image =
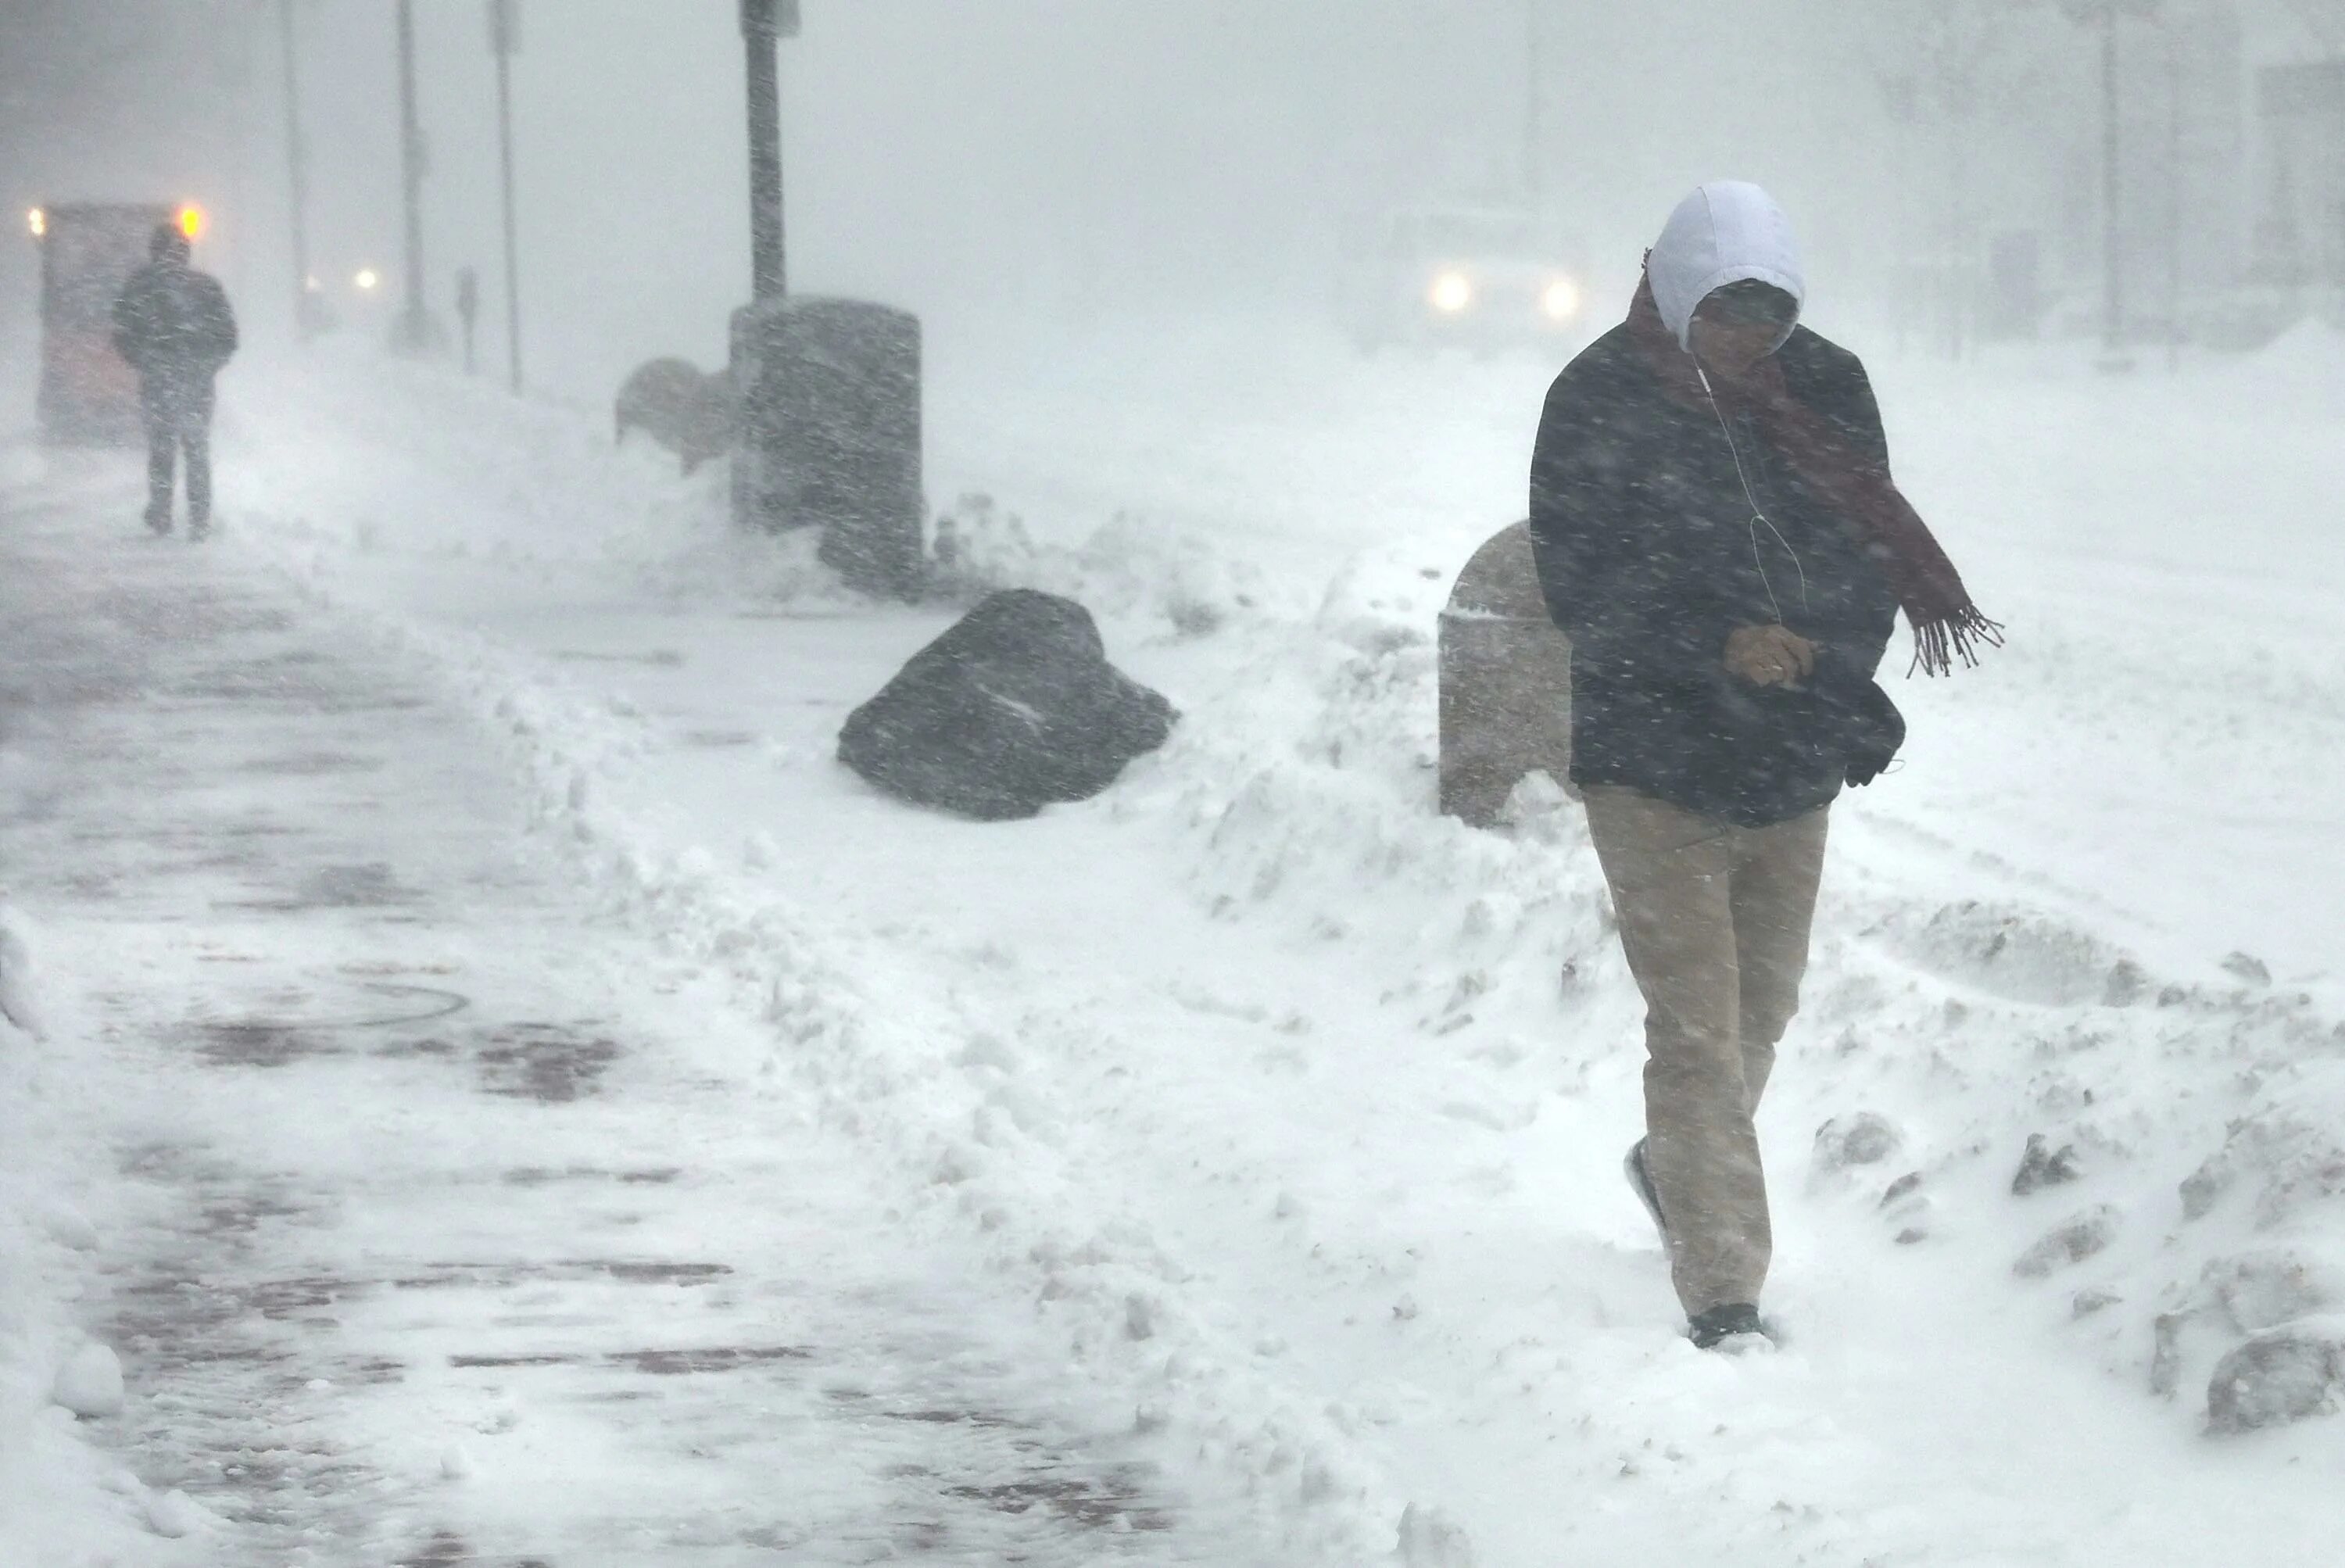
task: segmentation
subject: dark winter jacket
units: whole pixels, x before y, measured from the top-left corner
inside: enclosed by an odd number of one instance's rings
[[[114,308],[115,343],[119,352],[145,380],[178,390],[196,391],[207,386],[239,347],[237,322],[224,290],[216,279],[186,266],[165,261],[149,264],[133,275]]]
[[[1530,525],[1541,584],[1552,616],[1573,642],[1573,781],[1581,786],[1625,786],[1696,812],[1747,827],[1769,826],[1829,805],[1845,782],[1867,782],[1894,754],[1903,725],[1874,680],[1898,608],[1883,571],[1849,526],[1817,502],[1728,400],[1726,418],[1670,396],[1623,325],[1581,353],[1555,382],[1545,409],[1531,472]],[[1790,390],[1863,455],[1887,463],[1885,434],[1866,374],[1856,357],[1802,327],[1778,353]],[[1727,672],[1722,661],[1731,631],[1779,620],[1819,647],[1817,672],[1797,689],[1756,687]],[[1753,497],[1773,529],[1753,519]],[[1736,473],[1738,451],[1753,496]]]

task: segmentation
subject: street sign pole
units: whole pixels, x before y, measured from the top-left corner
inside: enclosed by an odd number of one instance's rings
[[[512,95],[512,59],[520,48],[520,0],[489,0],[491,41],[496,62],[501,169],[502,211],[510,384],[517,395],[523,388],[522,309],[519,280]]]

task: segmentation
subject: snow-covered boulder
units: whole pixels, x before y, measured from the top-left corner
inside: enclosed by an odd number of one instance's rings
[[[2234,1434],[2294,1422],[2337,1410],[2345,1400],[2345,1320],[2334,1318],[2295,1323],[2260,1334],[2236,1348],[2218,1364],[2208,1385],[2208,1426],[2217,1433]]]
[[[82,1347],[59,1369],[51,1390],[54,1402],[85,1420],[109,1417],[121,1412],[125,1403],[125,1384],[120,1361],[113,1349],[93,1341]]]
[[[36,936],[29,922],[17,908],[0,891],[0,1015],[20,1031],[36,1040],[46,1038],[45,1014],[38,992],[35,956]]]
[[[1444,1512],[1412,1504],[1404,1511],[1399,1525],[1395,1561],[1409,1568],[1475,1568],[1477,1557],[1464,1529]]]
[[[172,1540],[184,1539],[217,1522],[217,1517],[197,1503],[183,1492],[176,1489],[165,1492],[150,1493],[145,1501],[142,1511],[147,1527],[157,1535]]]
[[[1896,1127],[1884,1117],[1871,1112],[1862,1112],[1824,1122],[1816,1135],[1814,1148],[1815,1168],[1821,1174],[1842,1172],[1857,1167],[1881,1165],[1897,1156],[1903,1145],[1903,1138]]]
[[[2027,1249],[2014,1264],[2014,1273],[2023,1278],[2040,1278],[2087,1259],[2106,1250],[2118,1234],[2122,1216],[2113,1207],[2103,1205],[2077,1215],[2062,1223]]]
[[[2196,1220],[2210,1216],[2236,1189],[2250,1188],[2256,1192],[2254,1219],[2258,1228],[2269,1229],[2309,1205],[2345,1194],[2345,1145],[2319,1113],[2269,1107],[2234,1122],[2223,1147],[2202,1164],[2180,1187],[2185,1217]]]

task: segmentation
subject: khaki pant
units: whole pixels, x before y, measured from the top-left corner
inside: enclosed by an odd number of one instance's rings
[[[1771,1236],[1763,1170],[1753,1122],[1781,1040],[1797,1009],[1827,836],[1828,809],[1761,830],[1741,829],[1619,788],[1590,788],[1585,795],[1592,838],[1614,900],[1628,962],[1647,1003],[1647,1162],[1668,1231],[1674,1285],[1690,1317],[1737,1302],[1756,1304],[1769,1268]]]

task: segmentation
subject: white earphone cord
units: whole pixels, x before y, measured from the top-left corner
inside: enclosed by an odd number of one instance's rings
[[[1729,424],[1705,372],[1697,361],[1696,372],[1721,430],[1751,513],[1747,527],[1756,568],[1779,625],[1785,619],[1765,568],[1757,533],[1759,525],[1763,524],[1791,557],[1800,578],[1800,596],[1803,610],[1809,606],[1808,586],[1800,557],[1771,520],[1767,517],[1757,500]]]

